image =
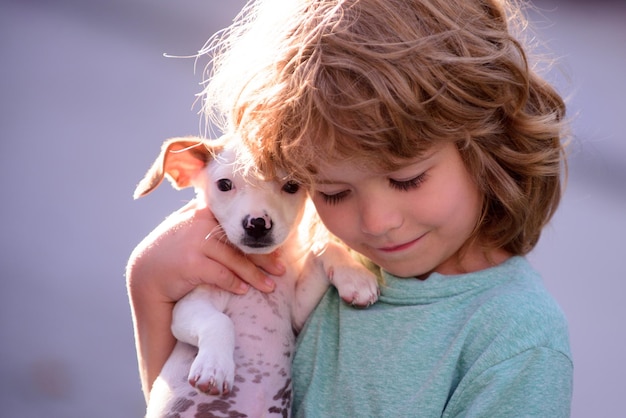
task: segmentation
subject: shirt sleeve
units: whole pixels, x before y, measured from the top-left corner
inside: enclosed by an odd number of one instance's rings
[[[569,357],[554,349],[540,347],[530,349],[489,368],[470,381],[462,382],[452,396],[442,417],[569,417],[573,385],[573,365]]]

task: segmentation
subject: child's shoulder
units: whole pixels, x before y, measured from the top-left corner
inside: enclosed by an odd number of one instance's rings
[[[512,314],[531,318],[535,313],[542,317],[551,316],[561,317],[563,314],[556,301],[546,288],[542,277],[531,265],[525,257],[515,256],[506,261],[503,265],[495,267],[488,273],[491,277],[494,284],[488,292],[491,301],[496,307]]]
[[[569,352],[568,334],[566,317],[557,302],[544,286],[542,278],[524,257],[514,257],[501,266],[494,268],[492,274],[497,275],[494,279],[495,284],[480,296],[476,306],[476,317],[486,322],[485,330],[491,330],[493,337],[500,336],[505,336],[513,345],[518,344],[531,348],[540,346],[555,349],[560,351]]]

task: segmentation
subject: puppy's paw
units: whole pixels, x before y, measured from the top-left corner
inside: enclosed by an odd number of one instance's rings
[[[340,297],[346,302],[357,308],[367,308],[376,302],[380,294],[377,278],[374,274],[365,268],[359,265],[350,266],[332,267],[328,270],[327,274],[331,282],[338,290]]]
[[[235,368],[235,364],[231,353],[222,353],[217,350],[204,350],[200,349],[194,361],[191,366],[188,380],[190,385],[202,392],[212,395],[225,395],[231,391],[234,380]]]

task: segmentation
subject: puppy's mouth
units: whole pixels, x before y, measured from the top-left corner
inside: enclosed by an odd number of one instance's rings
[[[265,237],[256,239],[249,237],[244,237],[241,241],[239,245],[244,252],[248,253],[265,254],[270,253],[275,250],[277,244],[273,238],[269,237]]]

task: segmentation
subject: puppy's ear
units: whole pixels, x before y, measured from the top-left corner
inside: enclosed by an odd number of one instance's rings
[[[134,198],[136,199],[149,193],[160,185],[166,175],[175,189],[180,189],[191,186],[193,178],[199,174],[206,166],[209,161],[213,158],[213,154],[221,149],[222,145],[219,141],[215,143],[204,141],[199,138],[191,137],[173,138],[165,141],[159,155],[151,167],[135,189]]]

